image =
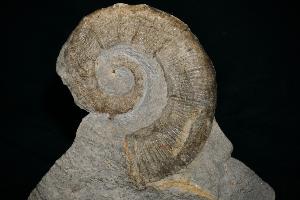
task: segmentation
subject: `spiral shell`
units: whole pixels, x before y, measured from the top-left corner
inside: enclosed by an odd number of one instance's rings
[[[119,118],[127,119],[128,127],[133,127],[130,134],[124,135],[124,155],[127,164],[128,174],[137,186],[142,187],[148,183],[159,180],[180,170],[192,161],[200,150],[209,135],[213,120],[216,103],[216,88],[214,68],[210,60],[196,38],[190,31],[187,25],[173,16],[145,5],[135,5],[117,4],[112,7],[98,10],[84,18],[73,32],[61,50],[57,63],[57,71],[71,91],[76,103],[82,108],[90,112],[108,113],[111,120],[115,120]]]

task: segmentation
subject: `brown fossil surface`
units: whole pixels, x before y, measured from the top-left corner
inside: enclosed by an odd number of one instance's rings
[[[146,5],[136,5],[116,4],[110,7],[98,10],[83,18],[62,48],[57,61],[57,72],[71,92],[77,105],[90,112],[82,121],[77,131],[75,141],[68,151],[57,161],[32,192],[28,199],[161,199],[254,199],[274,199],[274,193],[271,188],[244,165],[230,157],[232,146],[219,128],[214,119],[214,112],[216,104],[216,86],[215,73],[212,63],[195,36],[191,32],[187,25],[175,17]],[[228,186],[237,180],[235,188]],[[262,191],[267,195],[259,195]]]

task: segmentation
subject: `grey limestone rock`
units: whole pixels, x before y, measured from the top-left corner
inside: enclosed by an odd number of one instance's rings
[[[64,155],[59,158],[29,196],[29,200],[69,200],[125,200],[160,199],[189,200],[193,199],[206,200],[253,200],[274,200],[275,196],[273,189],[242,163],[231,157],[232,146],[219,127],[213,115],[216,105],[216,85],[214,68],[212,63],[195,36],[191,32],[186,24],[173,16],[145,5],[135,5],[118,4],[96,11],[83,19],[63,46],[57,61],[57,72],[71,92],[77,105],[90,113],[81,121],[74,142]]]

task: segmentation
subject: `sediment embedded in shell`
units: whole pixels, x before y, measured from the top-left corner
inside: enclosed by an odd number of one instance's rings
[[[57,62],[57,71],[71,91],[76,103],[82,108],[90,112],[101,112],[110,114],[110,119],[114,120],[119,117],[136,119],[129,121],[132,133],[124,136],[124,155],[127,164],[128,174],[137,186],[141,187],[150,182],[159,180],[179,170],[191,162],[200,150],[209,135],[213,121],[216,97],[215,73],[211,62],[196,38],[190,31],[188,26],[173,16],[144,5],[137,5],[133,6],[121,4],[99,10],[89,15],[82,20],[63,47]]]

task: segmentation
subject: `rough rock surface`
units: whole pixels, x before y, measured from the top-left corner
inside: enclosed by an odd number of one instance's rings
[[[115,125],[104,115],[100,114],[89,114],[81,123],[76,135],[74,143],[70,149],[57,161],[31,194],[29,200],[47,199],[52,200],[58,199],[71,200],[93,199],[106,200],[141,200],[148,199],[197,200],[210,200],[214,199],[227,200],[271,200],[275,199],[275,194],[271,187],[260,179],[257,175],[242,163],[231,157],[232,146],[219,127],[216,121],[214,121],[212,131],[202,150],[191,164],[186,168],[173,175],[159,181],[149,184],[145,190],[138,190],[131,182],[127,175],[126,164],[123,158],[122,141],[121,134],[114,130]]]
[[[208,56],[186,24],[175,17],[146,5],[133,5],[118,4],[96,11],[83,19],[63,46],[57,61],[57,72],[70,90],[77,105],[90,112],[82,121],[77,131],[75,141],[68,151],[58,160],[31,193],[28,199],[62,199],[66,200],[87,199],[111,200],[126,199],[198,199],[207,200],[218,199],[271,200],[275,198],[273,190],[249,169],[241,163],[231,157],[232,146],[222,132],[214,119],[214,112],[216,104],[216,85],[214,68]]]

